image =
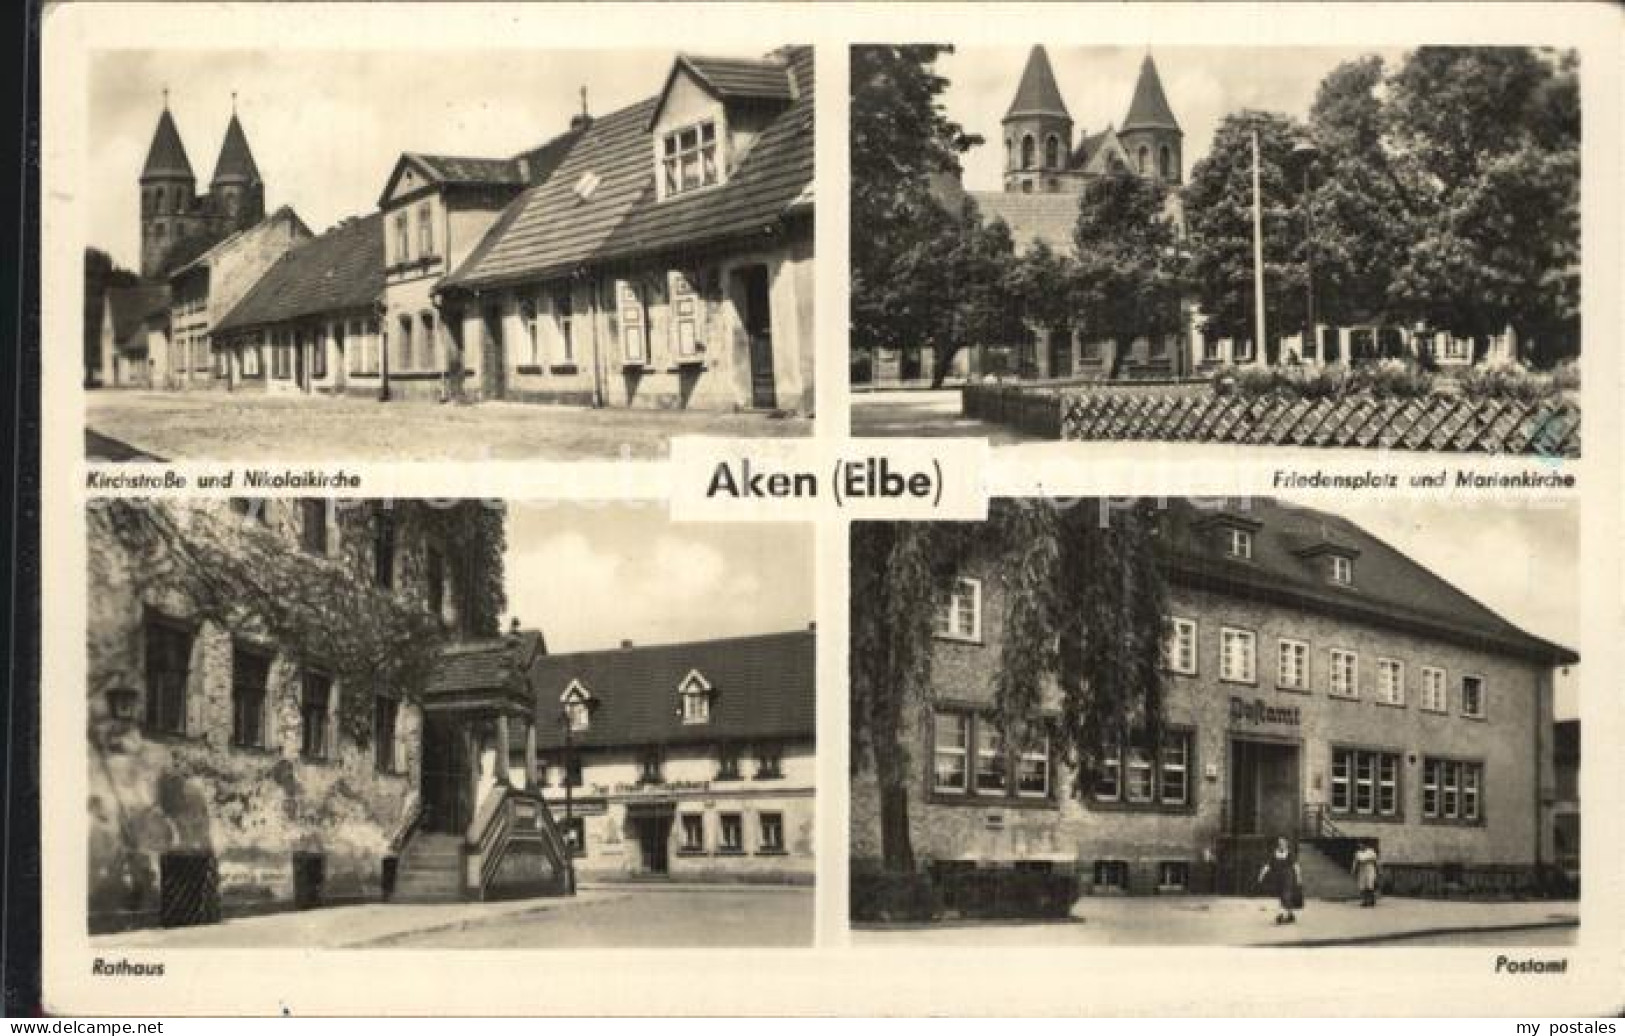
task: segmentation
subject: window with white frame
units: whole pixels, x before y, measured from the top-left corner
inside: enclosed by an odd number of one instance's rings
[[[662,141],[663,196],[668,197],[720,182],[721,174],[717,151],[717,128],[714,119],[701,122],[673,130],[665,134]]]
[[[575,363],[573,302],[571,296],[567,291],[554,296],[553,311],[558,332],[560,349],[558,359],[561,364],[568,365]]]
[[[939,793],[964,794],[968,789],[968,754],[970,717],[965,713],[940,712],[935,715],[934,724],[933,790]]]
[[[705,848],[704,821],[704,814],[694,813],[685,813],[680,816],[681,830],[681,850],[687,852],[702,852]]]
[[[560,699],[565,720],[572,732],[581,732],[590,728],[591,697],[579,681],[573,681]]]
[[[1110,740],[1103,746],[1093,788],[1094,799],[1099,802],[1151,807],[1184,807],[1191,801],[1192,733],[1188,730],[1166,731],[1160,747],[1155,752],[1142,742],[1125,744],[1121,739]]]
[[[743,851],[743,828],[742,815],[738,813],[724,813],[719,815],[719,851],[727,853],[737,853]]]
[[[1342,649],[1330,648],[1329,685],[1329,692],[1332,696],[1354,698],[1358,696],[1357,683],[1357,656],[1354,652]]]
[[[976,725],[976,760],[975,787],[978,794],[990,792],[1002,793],[1007,790],[1007,762],[1003,736],[994,724],[984,721]]]
[[[1189,885],[1190,864],[1186,861],[1161,861],[1158,865],[1158,892],[1181,892],[1186,891]]]
[[[1331,579],[1334,583],[1347,586],[1353,583],[1353,560],[1346,556],[1333,554],[1331,558]]]
[[[1398,777],[1400,756],[1395,752],[1349,747],[1333,747],[1330,788],[1330,808],[1335,813],[1348,815],[1397,816],[1399,807]]]
[[[1034,734],[1020,752],[1018,758],[1017,794],[1022,797],[1048,797],[1050,793],[1050,767],[1049,740],[1047,732],[1039,732]]]
[[[1376,695],[1379,702],[1392,705],[1403,705],[1405,700],[1404,675],[1404,662],[1389,658],[1378,658],[1377,663],[1377,678]]]
[[[1181,618],[1171,618],[1169,624],[1169,629],[1166,647],[1166,664],[1171,671],[1185,675],[1197,675],[1197,625],[1195,621]]]
[[[398,212],[395,219],[396,241],[395,259],[397,263],[404,263],[409,261],[411,252],[410,245],[409,218],[405,210]]]
[[[1482,764],[1477,762],[1429,757],[1423,761],[1423,815],[1425,819],[1476,822],[1481,818],[1482,805],[1481,798],[1483,770]]]
[[[1253,631],[1222,627],[1221,632],[1220,678],[1224,681],[1246,683],[1256,683],[1256,635]]]
[[[531,299],[523,299],[520,304],[520,318],[526,336],[525,341],[527,350],[526,365],[531,366],[539,366],[543,363],[542,346],[539,332],[537,303]]]
[[[419,255],[426,258],[435,255],[432,206],[426,201],[419,206],[418,212],[419,234]]]
[[[1253,555],[1253,540],[1252,533],[1248,530],[1234,527],[1230,527],[1225,530],[1226,534],[1225,542],[1227,556],[1242,560],[1250,560]]]
[[[759,828],[758,851],[765,853],[778,853],[784,851],[783,814],[778,812],[763,812],[758,815]]]
[[[979,641],[981,637],[981,603],[982,583],[979,579],[961,578],[956,583],[937,618],[936,632],[939,637],[968,641]]]
[[[1442,668],[1423,666],[1421,672],[1420,706],[1423,710],[1442,713],[1447,711],[1446,682],[1446,673]]]
[[[1474,718],[1484,718],[1486,709],[1485,694],[1485,683],[1482,677],[1474,675],[1463,675],[1461,685],[1461,712],[1463,716]]]
[[[1278,667],[1277,686],[1284,689],[1303,690],[1307,689],[1309,648],[1305,642],[1283,638],[1278,641]]]

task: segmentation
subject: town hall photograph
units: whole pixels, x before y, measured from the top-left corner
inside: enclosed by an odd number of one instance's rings
[[[87,505],[88,932],[99,947],[511,949],[811,945],[814,927],[816,718],[812,527],[797,523],[743,526],[674,522],[650,503],[245,497],[225,499],[95,499]]]
[[[85,147],[84,372],[87,456],[92,460],[408,460],[660,458],[671,435],[803,436],[811,433],[814,404],[814,58],[811,46],[766,46],[714,53],[595,50],[547,51],[112,50],[92,54]]]
[[[1576,52],[1524,46],[1308,47],[1078,46],[1040,42],[1026,47],[856,46],[851,49],[852,327],[849,362],[855,435],[976,436],[1052,455],[1143,456],[1147,441],[1168,457],[1231,459],[1240,445],[1283,458],[1291,451],[1392,449],[1575,457],[1580,450],[1580,71]]]

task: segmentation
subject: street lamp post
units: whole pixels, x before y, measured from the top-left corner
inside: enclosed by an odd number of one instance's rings
[[[565,854],[566,876],[569,894],[573,895],[576,890],[576,879],[574,867],[575,847],[573,841],[573,783],[572,774],[573,746],[573,726],[570,711],[567,705],[560,713],[560,722],[563,730],[564,746],[563,780],[565,791]]]
[[[1314,286],[1314,235],[1312,201],[1310,193],[1312,167],[1319,154],[1319,150],[1308,136],[1302,136],[1293,149],[1293,158],[1301,165],[1303,172],[1303,214],[1304,226],[1306,314],[1305,321],[1305,334],[1302,351],[1306,359],[1316,330]],[[1315,356],[1321,360],[1319,343],[1314,341]]]
[[[1263,241],[1260,172],[1260,142],[1256,121],[1251,129],[1251,148],[1252,166],[1251,171],[1255,325],[1255,338],[1253,360],[1256,366],[1264,358],[1266,346],[1266,326],[1263,260]]]

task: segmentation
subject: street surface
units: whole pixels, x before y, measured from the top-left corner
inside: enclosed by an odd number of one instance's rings
[[[772,886],[618,885],[583,888],[576,896],[489,903],[412,904],[378,903],[279,913],[186,928],[141,930],[93,937],[91,945],[101,948],[314,948],[411,947],[427,948],[690,947],[805,947],[813,945],[813,889]]]
[[[345,461],[426,461],[626,459],[664,459],[672,436],[790,437],[811,435],[813,421],[799,417],[774,418],[763,414],[578,407],[500,402],[464,405],[319,396],[256,396],[210,391],[170,392],[104,390],[86,393],[87,452],[90,460],[122,460],[127,449],[167,459],[298,462]],[[107,446],[113,456],[97,456],[99,446]]]
[[[1384,898],[1375,909],[1364,909],[1352,902],[1310,901],[1292,925],[1273,924],[1277,906],[1271,898],[1183,897],[1084,897],[1073,906],[1072,920],[1042,923],[950,922],[927,925],[867,926],[852,933],[854,946],[1230,945],[1235,946],[1330,945],[1467,945],[1501,947],[1572,945],[1577,931],[1578,904],[1570,902],[1492,903]]]

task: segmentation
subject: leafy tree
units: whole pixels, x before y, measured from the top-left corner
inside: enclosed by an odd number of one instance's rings
[[[1176,243],[1174,227],[1165,214],[1166,192],[1160,183],[1120,168],[1089,182],[1082,193],[1074,236],[1075,259],[1072,264],[1072,289],[1067,295],[1067,304],[1090,337],[1114,342],[1110,378],[1118,378],[1133,342],[1140,337],[1158,338],[1180,331],[1184,286],[1183,261]]]
[[[1030,329],[1036,328],[1055,334],[1070,334],[1078,319],[1074,300],[1077,268],[1071,257],[1057,252],[1045,241],[1039,240],[1021,256],[1013,259],[1003,274],[1003,282],[1013,309],[1025,323],[1005,329],[1006,333],[993,341],[1024,341]]]
[[[851,185],[852,209],[851,340],[853,350],[929,345],[936,353],[933,382],[940,386],[956,353],[973,341],[998,340],[1015,319],[1002,287],[1002,267],[1014,253],[1007,227],[984,226],[972,200],[945,187],[959,174],[959,155],[980,142],[945,115],[939,99],[948,82],[931,70],[936,58],[952,49],[934,45],[910,46],[857,46],[852,50]]]
[[[1205,319],[1204,334],[1241,340],[1254,338],[1254,297],[1252,135],[1256,128],[1259,141],[1267,341],[1258,346],[1270,364],[1278,361],[1280,336],[1301,331],[1305,322],[1305,241],[1301,219],[1302,177],[1292,169],[1292,154],[1302,130],[1286,116],[1262,111],[1227,115],[1216,131],[1210,153],[1196,164],[1184,196],[1190,233],[1191,277]]]
[[[1484,355],[1488,337],[1510,326],[1530,358],[1546,362],[1578,349],[1579,188],[1580,176],[1578,78],[1575,56],[1518,47],[1424,47],[1411,54],[1390,81],[1387,122],[1390,150],[1404,156],[1416,181],[1414,243],[1395,272],[1389,298],[1397,315],[1473,337],[1476,357]]]
[[[930,715],[935,618],[960,574],[975,560],[990,562],[985,579],[997,579],[1006,606],[992,692],[997,725],[1012,746],[1027,744],[1039,725],[1048,687],[1059,695],[1060,717],[1050,731],[1059,759],[1076,768],[1075,795],[1086,794],[1104,737],[1128,731],[1161,737],[1164,677],[1161,665],[1167,607],[1165,582],[1158,558],[1158,524],[1154,502],[994,500],[986,524],[861,522],[851,528],[851,759],[855,771],[874,770],[880,798],[882,857],[888,871],[913,871],[915,863],[909,827],[908,792],[913,765],[910,734]]]
[[[87,247],[84,252],[83,267],[84,272],[83,315],[83,362],[87,372],[100,362],[100,334],[105,296],[108,288],[133,286],[140,281],[134,272],[121,268],[109,253],[94,247]]]
[[[1305,170],[1310,182],[1309,224],[1299,230],[1309,238],[1316,320],[1341,326],[1373,320],[1388,312],[1392,272],[1401,266],[1414,238],[1413,185],[1407,185],[1395,157],[1389,153],[1384,140],[1385,115],[1379,95],[1385,71],[1381,57],[1369,56],[1339,65],[1321,82],[1309,116],[1310,136],[1321,155]]]

